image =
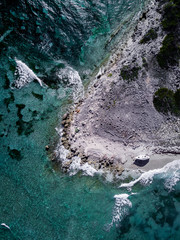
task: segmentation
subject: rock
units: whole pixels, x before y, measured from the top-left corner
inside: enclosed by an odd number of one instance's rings
[[[66,124],[66,120],[64,120],[60,123],[64,126]]]
[[[71,152],[75,153],[77,150],[77,148],[71,148]]]
[[[71,119],[67,119],[66,122],[68,124],[72,123],[71,122]]]
[[[80,158],[82,159],[85,155],[84,154],[80,152],[79,155]]]
[[[65,120],[67,119],[69,114],[67,113],[64,114],[62,119]]]
[[[49,146],[47,144],[45,147],[46,151],[50,150],[49,149]]]
[[[67,149],[71,148],[70,147],[70,145],[67,141],[65,144],[64,142],[64,147]]]
[[[54,152],[51,156],[51,161],[53,162],[57,160],[56,154]]]
[[[124,170],[125,169],[121,166],[117,166],[116,169],[117,173],[120,175]]]
[[[72,160],[68,161],[63,164],[63,168],[66,169],[68,169],[69,168],[71,163],[72,163]]]
[[[66,137],[62,137],[61,140],[63,142],[65,142],[67,140]]]
[[[109,161],[110,166],[111,165],[113,165],[113,160],[111,158]]]
[[[106,167],[109,167],[109,162],[106,162]]]
[[[71,152],[67,155],[67,159],[71,159],[72,157],[72,153]]]
[[[10,155],[12,159],[14,159],[18,160],[18,161],[22,159],[22,156],[20,151],[16,149],[9,149],[9,155]]]
[[[87,156],[83,155],[81,159],[82,161],[86,162],[88,158]]]

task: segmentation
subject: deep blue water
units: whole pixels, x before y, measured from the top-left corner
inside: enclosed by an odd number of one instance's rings
[[[108,183],[101,176],[88,177],[79,173],[74,176],[62,173],[59,166],[51,163],[50,157],[45,148],[46,144],[52,148],[56,146],[59,137],[56,130],[60,125],[62,115],[70,108],[76,96],[82,92],[82,83],[86,84],[89,78],[98,68],[109,55],[115,44],[120,41],[130,25],[133,27],[138,16],[148,1],[138,0],[100,0],[96,1],[68,0],[35,1],[19,0],[1,0],[0,5],[0,142],[0,224],[7,224],[0,226],[0,239],[47,240],[90,239],[176,239],[180,239],[180,206],[179,165],[176,166],[177,171],[174,176],[174,170],[165,170],[166,174],[161,173],[155,176],[151,184],[145,186],[139,183],[134,186],[131,191],[124,188],[119,188],[120,183]],[[37,81],[33,81],[33,76],[44,81],[42,88]],[[168,179],[172,179],[173,187],[167,184]],[[117,37],[112,37],[119,28]],[[132,192],[138,193],[133,196]],[[114,198],[114,194],[119,196]]]

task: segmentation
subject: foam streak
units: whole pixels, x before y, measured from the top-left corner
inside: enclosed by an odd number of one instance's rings
[[[39,82],[40,86],[43,86],[43,83],[29,67],[24,63],[20,60],[15,59],[17,65],[15,73],[16,79],[14,83],[12,84],[14,85],[10,87],[13,88],[17,88],[19,89],[23,87],[28,83],[34,80],[37,80]]]
[[[121,184],[120,187],[130,188],[134,186],[135,184],[139,182],[143,185],[151,184],[155,175],[159,175],[160,173],[160,177],[166,179],[166,181],[165,186],[171,190],[172,190],[173,186],[180,180],[180,160],[174,160],[174,161],[169,163],[162,168],[158,169],[151,170],[142,174],[140,177],[135,180],[128,183]]]

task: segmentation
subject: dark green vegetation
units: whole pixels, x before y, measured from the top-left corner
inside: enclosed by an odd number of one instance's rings
[[[178,107],[179,110],[180,108],[180,89],[179,89],[175,92],[174,96],[176,104]]]
[[[158,35],[157,34],[156,30],[154,29],[150,29],[143,37],[141,41],[140,40],[140,44],[144,44],[150,41],[151,40],[152,40],[156,39]]]
[[[124,79],[122,80],[127,80],[125,81],[130,82],[136,79],[138,76],[139,67],[137,66],[136,66],[132,68],[131,67],[130,65],[125,65],[121,70],[120,76]]]
[[[169,33],[165,38],[163,41],[162,46],[160,49],[160,51],[157,56],[157,60],[161,68],[168,68],[169,65],[174,65],[178,64],[178,60],[180,55],[180,50],[178,46],[177,45],[177,41],[175,35],[173,33]]]
[[[178,0],[171,0],[165,5],[164,10],[162,24],[164,30],[172,31],[176,29],[178,27],[180,19],[180,1]]]
[[[173,91],[166,88],[160,88],[155,92],[153,102],[156,109],[158,111],[166,115],[169,114],[171,114],[179,116],[180,114],[180,89],[179,89],[174,93]]]
[[[110,73],[109,72],[108,77],[112,77],[112,73]]]
[[[142,66],[146,69],[148,69],[148,64],[146,59],[144,58],[142,58]]]
[[[160,51],[157,55],[157,60],[161,68],[168,68],[168,66],[170,66],[177,65],[180,57],[179,39],[178,38],[179,33],[180,17],[180,0],[170,0],[166,5],[165,3],[163,14],[162,26],[165,31],[167,31],[167,35],[163,41],[162,46],[160,49]]]
[[[79,129],[77,127],[75,130],[75,133],[78,133],[79,131]]]

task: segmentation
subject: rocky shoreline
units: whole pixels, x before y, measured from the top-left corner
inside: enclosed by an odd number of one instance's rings
[[[146,13],[143,14],[134,32],[125,45],[117,52],[111,58],[108,65],[98,74],[85,99],[76,104],[73,110],[63,116],[62,125],[63,126],[62,133],[61,142],[63,146],[67,151],[66,160],[62,165],[63,171],[68,171],[73,161],[73,157],[79,157],[82,165],[87,163],[92,166],[97,170],[101,169],[108,170],[116,174],[120,175],[124,169],[131,168],[136,169],[133,164],[133,159],[138,155],[143,153],[152,156],[156,156],[157,161],[162,161],[164,154],[171,154],[171,162],[180,152],[180,119],[176,117],[162,115],[154,108],[153,101],[153,93],[160,87],[167,87],[174,89],[180,86],[180,71],[179,67],[173,67],[167,70],[161,69],[158,65],[155,57],[159,50],[166,34],[162,29],[160,25],[162,6],[161,8],[156,0],[149,7]],[[153,38],[143,45],[142,41],[152,29],[156,31]]]
[[[108,170],[114,173],[114,174],[121,175],[121,174],[124,170],[123,166],[116,162],[115,162],[113,158],[109,159],[106,155],[104,155],[100,158],[94,158],[94,155],[93,157],[87,156],[83,150],[84,149],[77,149],[79,148],[71,146],[71,140],[72,142],[73,138],[78,132],[79,131],[75,130],[74,134],[71,134],[71,125],[73,121],[74,114],[78,113],[80,112],[79,108],[80,108],[83,101],[81,100],[78,104],[77,102],[75,109],[74,108],[71,112],[64,114],[64,115],[62,119],[62,127],[63,125],[62,132],[61,143],[66,150],[67,150],[66,155],[66,161],[62,162],[62,169],[66,172],[68,172],[69,168],[73,161],[73,157],[77,157],[81,159],[81,165],[87,163],[91,166],[92,166],[97,170]],[[58,160],[56,159],[58,158],[54,159],[52,160]]]

